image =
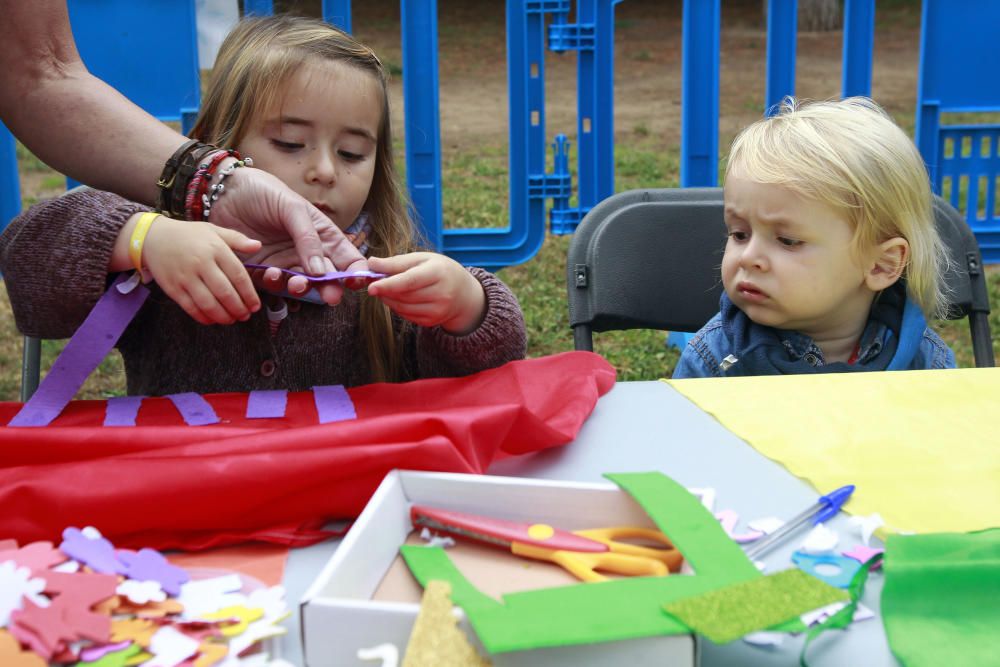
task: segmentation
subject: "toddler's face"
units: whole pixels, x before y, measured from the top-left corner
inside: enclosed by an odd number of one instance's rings
[[[274,174],[293,190],[315,205],[341,229],[348,227],[362,210],[372,184],[376,159],[376,148],[382,108],[382,93],[379,84],[372,75],[345,64],[317,59],[304,64],[289,81],[277,107],[255,119],[249,131],[237,147],[242,155],[252,157],[255,166]]]
[[[738,174],[729,174],[724,188],[725,220],[729,234],[722,264],[722,279],[729,298],[755,322],[776,328],[799,331],[819,340],[855,331],[866,319],[875,293],[865,284],[865,271],[849,250],[853,231],[840,213],[820,202],[805,198],[782,186],[755,182]]]

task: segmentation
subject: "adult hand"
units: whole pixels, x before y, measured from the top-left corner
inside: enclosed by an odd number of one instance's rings
[[[388,258],[371,257],[368,264],[371,270],[390,275],[369,285],[367,294],[378,298],[400,316],[418,325],[428,327],[440,325],[444,330],[456,335],[468,334],[478,326],[486,313],[486,295],[480,282],[462,266],[447,256],[429,252],[416,252]]]
[[[202,324],[230,324],[238,320],[245,321],[260,308],[260,300],[242,263],[235,253],[248,254],[259,250],[260,242],[235,231],[208,224],[194,224],[161,216],[152,223],[143,247],[143,267],[150,273],[161,289],[194,319]]]
[[[224,182],[226,190],[212,205],[210,221],[219,226],[238,231],[263,243],[261,249],[250,258],[251,262],[283,268],[305,267],[302,271],[316,275],[335,270],[360,271],[368,268],[366,261],[354,245],[330,219],[274,176],[262,170],[244,167],[236,169]],[[305,293],[310,287],[304,278],[290,278],[286,287],[281,273],[275,269],[264,273],[264,288],[277,291],[283,287],[293,294]],[[330,282],[320,287],[319,292],[326,303],[333,305],[339,303],[343,289],[338,283]]]

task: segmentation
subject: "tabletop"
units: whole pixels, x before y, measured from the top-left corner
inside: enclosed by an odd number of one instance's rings
[[[603,473],[661,471],[687,487],[716,489],[716,510],[734,509],[743,520],[768,516],[789,518],[816,501],[817,491],[750,447],[666,383],[654,382],[620,382],[599,401],[573,443],[534,454],[502,460],[489,468],[489,474],[590,482],[603,480]],[[808,656],[813,667],[864,664],[870,667],[897,666],[890,652],[879,617],[855,623],[845,631],[827,631],[811,644]],[[297,602],[340,542],[331,541],[311,547],[291,551],[284,579],[288,599],[296,613],[286,622],[290,633],[275,645],[276,655],[297,666],[302,664]],[[718,647],[705,639],[700,646],[702,667],[743,667],[797,665],[803,636],[789,637],[778,647],[756,647],[739,640]],[[793,538],[775,548],[764,559],[770,573],[790,567],[790,556],[802,539]],[[871,576],[862,602],[878,615],[882,575]],[[843,513],[827,525],[845,535],[848,526]],[[856,537],[842,539],[842,544],[855,543]]]

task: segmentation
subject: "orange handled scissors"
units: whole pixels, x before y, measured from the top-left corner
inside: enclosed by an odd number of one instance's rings
[[[607,580],[598,570],[629,576],[663,576],[680,569],[682,556],[663,533],[654,529],[635,527],[616,527],[574,531],[566,531],[541,523],[516,522],[424,506],[414,505],[411,509],[411,519],[414,527],[424,527],[461,538],[471,539],[505,549],[519,556],[556,563],[581,580],[590,582]],[[618,541],[637,538],[663,545],[663,549]]]

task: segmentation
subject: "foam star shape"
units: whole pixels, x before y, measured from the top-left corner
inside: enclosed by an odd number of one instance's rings
[[[166,593],[172,596],[180,595],[181,585],[189,581],[190,577],[187,571],[168,562],[164,556],[154,549],[144,548],[137,552],[119,551],[118,558],[124,563],[126,576],[130,579],[142,581],[157,581]]]

